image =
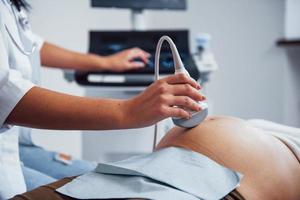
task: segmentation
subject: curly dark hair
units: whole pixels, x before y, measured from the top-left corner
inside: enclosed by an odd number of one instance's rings
[[[22,7],[23,8],[28,11],[31,7],[30,6],[27,2],[26,0],[11,0],[12,4],[20,11]]]

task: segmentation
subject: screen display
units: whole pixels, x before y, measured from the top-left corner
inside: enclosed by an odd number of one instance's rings
[[[190,55],[189,48],[188,31],[184,30],[179,30],[175,31],[90,31],[90,47],[89,52],[102,55],[110,55],[129,48],[138,47],[152,54],[146,66],[147,67],[141,70],[145,72],[154,72],[154,62],[156,47],[157,42],[161,36],[166,35],[170,36],[176,45],[179,52],[183,63],[187,63]],[[174,65],[171,50],[167,42],[164,42],[161,49],[160,62],[161,67],[160,68],[160,73],[174,73]]]

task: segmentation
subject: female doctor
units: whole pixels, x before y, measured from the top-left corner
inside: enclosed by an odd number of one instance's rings
[[[53,160],[55,156],[55,152],[49,152],[32,144],[30,136],[30,129],[25,127],[48,129],[71,130],[102,130],[132,128],[148,126],[168,117],[177,117],[190,118],[189,113],[178,107],[172,107],[172,105],[181,105],[195,111],[201,110],[195,102],[205,99],[199,93],[200,85],[190,78],[182,74],[170,76],[160,80],[148,87],[144,92],[129,100],[105,99],[94,99],[74,96],[51,91],[38,86],[40,65],[57,68],[61,66],[66,69],[85,70],[104,70],[121,71],[136,68],[143,67],[145,63],[133,62],[134,58],[139,58],[145,62],[149,59],[149,54],[138,48],[131,49],[106,57],[89,54],[81,54],[61,48],[46,42],[36,35],[32,33],[26,15],[26,9],[29,5],[23,0],[0,0],[0,124],[1,128],[0,141],[0,193],[0,199],[10,197],[17,193],[25,192],[24,182],[28,190],[66,176],[77,175],[93,169],[93,164],[82,161],[73,161],[71,165],[64,165]],[[20,137],[20,157],[22,162],[19,162],[17,133]]]

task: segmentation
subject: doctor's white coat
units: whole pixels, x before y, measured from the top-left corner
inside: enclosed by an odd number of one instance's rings
[[[29,133],[28,129],[17,127],[12,127],[5,123],[6,118],[26,93],[37,83],[39,78],[40,58],[39,51],[43,44],[43,40],[39,37],[32,33],[29,24],[25,27],[20,26],[18,18],[27,16],[23,10],[20,12],[11,6],[9,0],[0,0],[0,186],[0,199],[6,199],[12,196],[26,191],[24,179],[19,158],[18,145],[18,133],[23,131]],[[15,43],[17,43],[21,49],[30,49],[35,42],[37,49],[30,55],[26,55],[19,50]],[[26,139],[26,134],[24,138]]]

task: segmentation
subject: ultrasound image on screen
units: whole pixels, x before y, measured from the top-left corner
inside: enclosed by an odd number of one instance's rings
[[[180,54],[183,63],[186,63],[189,54],[188,37],[188,32],[186,31],[143,31],[142,32],[136,31],[112,31],[114,32],[106,31],[91,31],[90,34],[90,52],[102,55],[110,55],[121,51],[129,48],[138,47],[142,49],[151,54],[149,61],[146,65],[147,66],[139,71],[149,72],[154,71],[155,53],[156,49],[156,45],[159,39],[163,35],[169,35],[172,39],[176,45]],[[172,54],[169,45],[165,42],[161,48],[160,61],[160,73],[168,73],[166,72],[173,73],[174,71],[174,64]],[[142,61],[137,59],[133,61]]]

